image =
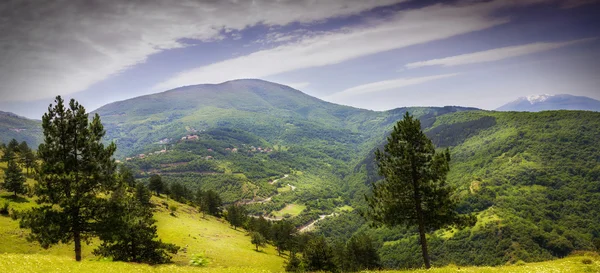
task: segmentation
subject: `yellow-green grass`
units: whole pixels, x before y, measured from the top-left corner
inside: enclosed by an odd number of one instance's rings
[[[272,215],[278,217],[282,217],[289,214],[291,216],[296,216],[300,214],[305,208],[306,210],[306,206],[301,204],[290,204],[278,211],[273,212]]]
[[[335,210],[338,212],[351,212],[355,209],[354,208],[348,205],[345,205],[341,207],[337,207]]]
[[[427,270],[423,269],[419,270],[379,271],[366,271],[369,272],[402,273],[449,273],[453,272],[470,273],[553,273],[576,273],[580,272],[585,273],[590,272],[600,272],[600,261],[597,256],[575,256],[562,259],[535,263],[525,263],[518,265],[510,265],[495,267],[466,267],[453,265],[439,268],[434,268]],[[584,264],[583,260],[591,260],[591,264]]]
[[[243,267],[215,268],[200,268],[188,266],[169,265],[153,266],[131,263],[99,261],[91,261],[75,262],[70,257],[38,254],[0,254],[0,271],[17,273],[42,272],[70,272],[111,273],[117,272],[128,273],[186,273],[190,272],[233,273],[248,273],[269,272],[263,269]],[[575,256],[557,260],[535,263],[494,267],[466,267],[450,266],[439,268],[433,268],[429,270],[372,271],[364,271],[367,272],[396,273],[449,273],[453,272],[482,273],[573,273],[600,272],[600,262],[597,257]],[[587,264],[583,263],[583,259],[590,259],[593,263]]]
[[[277,188],[278,193],[283,193],[291,191],[291,186],[287,185],[279,188]]]
[[[172,259],[178,264],[187,264],[194,254],[202,254],[210,260],[208,267],[215,268],[242,267],[250,267],[259,270],[273,271],[277,272],[283,270],[284,258],[278,256],[276,250],[270,245],[257,252],[251,243],[246,231],[232,229],[228,223],[221,219],[217,219],[207,215],[205,219],[192,207],[164,199],[155,199],[159,205],[155,215],[157,222],[159,236],[163,241],[176,244],[187,250],[181,251]],[[170,205],[174,204],[178,206],[175,216],[171,216],[162,202],[166,202]]]
[[[279,272],[283,270],[284,258],[277,255],[276,250],[271,246],[263,247],[258,253],[244,230],[235,230],[222,220],[209,216],[203,217],[192,207],[162,198],[153,197],[152,201],[156,204],[155,218],[157,219],[158,233],[160,239],[166,242],[173,243],[183,248],[173,258],[174,263],[179,266],[186,266],[194,254],[201,254],[210,261],[206,268],[236,268],[241,270],[231,272],[247,272],[239,268],[253,268],[254,272]],[[0,216],[0,253],[15,254],[46,254],[39,256],[48,259],[61,259],[72,260],[74,255],[72,244],[59,244],[46,249],[41,248],[37,242],[29,242],[25,239],[29,231],[19,228],[19,223],[6,216]],[[36,203],[25,197],[14,199],[10,193],[0,192],[0,204],[6,200],[10,201],[10,208],[17,210],[22,210],[34,207]],[[84,245],[82,255],[84,260],[98,260],[98,258],[91,254],[92,250],[98,246],[99,240],[91,239],[91,245]],[[177,206],[176,216],[171,216],[164,203]],[[77,273],[77,268],[72,270]]]

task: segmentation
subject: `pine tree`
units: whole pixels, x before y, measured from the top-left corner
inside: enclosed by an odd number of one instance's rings
[[[9,160],[8,163],[7,168],[4,174],[4,183],[2,187],[9,192],[13,192],[15,198],[19,194],[25,193],[25,184],[26,178],[24,177],[21,169],[15,161],[16,160]]]
[[[93,253],[100,256],[109,257],[116,261],[136,262],[141,263],[158,264],[170,262],[171,258],[170,254],[176,254],[180,248],[175,245],[157,240],[157,232],[156,221],[153,217],[151,208],[139,202],[139,197],[135,197],[129,196],[123,186],[112,193],[109,203],[101,213],[102,221],[98,233],[100,238],[103,242]],[[136,196],[139,189],[144,189],[148,193],[143,196],[151,197],[149,192],[142,183],[140,187],[136,187]]]
[[[17,154],[18,152],[19,154],[19,144],[17,140],[16,139],[12,139],[9,143],[4,150],[4,155],[3,153],[2,161],[7,162],[16,158]]]
[[[271,228],[272,234],[273,243],[277,248],[279,256],[283,251],[287,250],[291,250],[295,235],[297,231],[295,227],[291,222],[284,219],[285,220],[278,221],[273,224]]]
[[[136,187],[135,179],[133,173],[130,168],[129,168],[125,166],[120,166],[119,169],[119,174],[121,179],[124,183],[126,185],[129,187],[133,188]]]
[[[346,244],[345,259],[348,263],[347,271],[373,270],[379,267],[380,258],[374,241],[366,234],[361,232],[354,235],[350,238]]]
[[[149,180],[149,184],[148,187],[151,191],[155,192],[158,197],[165,189],[165,188],[164,184],[160,175],[154,174],[156,175],[151,176]]]
[[[306,266],[305,270],[312,271],[330,271],[332,272],[336,270],[333,253],[331,248],[325,241],[324,237],[320,236],[321,237],[316,237],[309,240],[304,249],[303,254],[303,259]]]
[[[227,207],[227,215],[226,219],[237,231],[237,227],[241,227],[243,225],[247,218],[247,213],[244,207],[239,205],[235,205],[233,204]]]
[[[42,119],[42,124],[44,136],[44,143],[39,146],[38,153],[41,160],[35,192],[38,197],[39,207],[33,209],[22,218],[20,226],[32,229],[28,239],[37,241],[45,248],[55,244],[74,242],[75,257],[76,261],[81,261],[81,241],[91,237],[97,235],[97,214],[106,203],[106,199],[101,197],[99,193],[107,193],[113,188],[115,180],[115,165],[112,156],[116,148],[114,143],[106,146],[101,142],[105,132],[97,113],[90,123],[84,107],[72,99],[67,107],[59,95],[55,101],[56,105],[50,105],[47,112]]]
[[[152,205],[150,201],[152,195],[148,188],[142,183],[137,183],[135,189],[135,197],[139,204],[145,207],[151,207]]]
[[[418,227],[420,241],[425,268],[430,268],[430,262],[425,233],[451,225],[461,226],[472,222],[472,218],[466,217],[460,217],[456,211],[457,200],[452,197],[453,188],[446,184],[446,176],[449,170],[450,153],[447,149],[442,152],[436,152],[435,147],[422,131],[419,120],[406,113],[403,119],[396,124],[387,141],[383,151],[377,150],[375,154],[379,172],[385,179],[373,185],[372,196],[368,197],[369,211],[368,215],[376,222],[390,226],[402,225]]]

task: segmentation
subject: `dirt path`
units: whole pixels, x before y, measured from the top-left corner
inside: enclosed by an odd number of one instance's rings
[[[300,230],[297,230],[301,233],[310,231],[314,229],[317,222],[324,219],[328,217],[337,215],[338,214],[334,212],[334,213],[327,215],[319,215],[319,219],[314,220],[308,224],[298,229]]]

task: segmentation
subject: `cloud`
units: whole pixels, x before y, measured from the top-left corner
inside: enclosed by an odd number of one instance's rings
[[[330,101],[337,101],[342,100],[349,97],[382,91],[396,89],[418,84],[425,83],[431,81],[452,77],[459,75],[455,73],[453,74],[446,74],[430,76],[419,77],[411,78],[404,78],[389,80],[374,82],[352,87],[326,97],[323,99]]]
[[[270,49],[259,51],[246,55],[203,66],[182,72],[163,82],[152,88],[157,91],[201,83],[216,83],[239,78],[260,78],[296,70],[335,64],[363,56],[429,42],[484,29],[508,22],[506,18],[491,18],[492,13],[507,6],[541,2],[532,1],[493,1],[489,2],[461,4],[456,6],[439,4],[418,9],[399,12],[392,18],[369,25],[331,32],[305,38]]]
[[[496,61],[535,53],[554,49],[593,40],[597,38],[587,38],[589,39],[584,39],[562,42],[541,42],[522,45],[499,48],[478,52],[443,58],[411,63],[404,65],[408,68],[414,68],[438,65],[446,67],[462,65]]]
[[[30,100],[77,92],[137,64],[145,62],[149,56],[163,51],[187,46],[180,40],[185,38],[209,41],[227,38],[238,39],[239,31],[255,25],[282,26],[295,22],[304,23],[313,23],[336,17],[352,15],[378,7],[400,2],[405,0],[338,0],[316,1],[311,0],[197,1],[193,0],[171,1],[150,0],[146,1],[69,1],[5,0],[0,2],[0,68],[1,95],[3,100]]]
[[[301,90],[306,87],[310,85],[310,82],[295,82],[293,83],[281,83],[283,84],[291,87],[298,90]]]

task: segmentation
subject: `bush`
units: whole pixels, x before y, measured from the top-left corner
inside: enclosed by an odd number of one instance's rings
[[[522,266],[527,264],[523,261],[523,260],[519,260],[514,264],[517,266]]]
[[[5,201],[3,205],[0,208],[0,215],[9,215],[9,202],[7,201]]]
[[[587,258],[583,259],[582,262],[584,264],[588,264],[588,265],[593,263],[593,261],[591,259]]]
[[[194,255],[193,255],[191,260],[190,261],[189,265],[193,266],[202,267],[208,265],[209,262],[208,259],[201,254],[196,254]]]

